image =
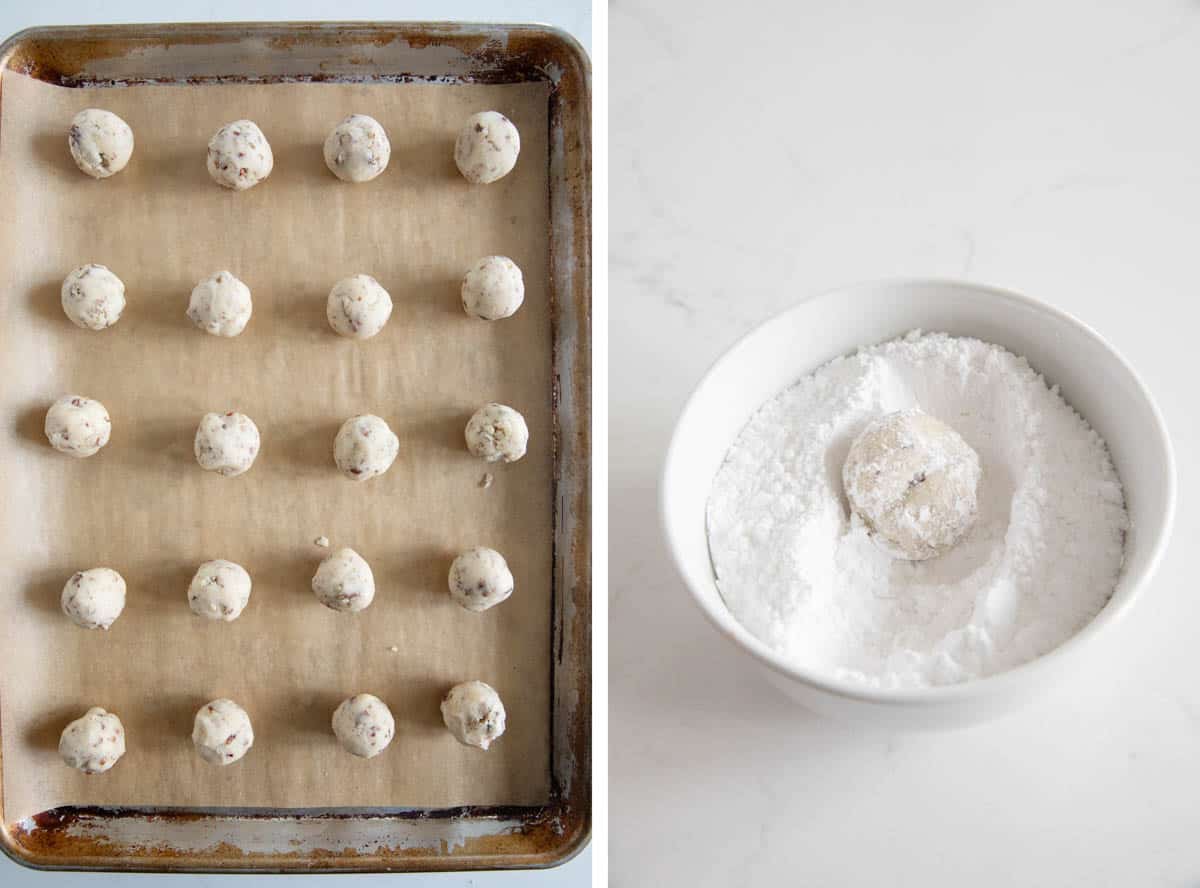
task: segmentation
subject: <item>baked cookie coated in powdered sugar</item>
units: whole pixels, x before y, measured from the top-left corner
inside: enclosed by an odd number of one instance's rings
[[[978,455],[956,431],[934,417],[912,409],[889,413],[870,422],[853,441],[843,468],[843,484],[851,507],[867,525],[876,544],[895,557],[919,562],[939,555],[953,547],[969,530],[977,515],[977,490],[982,472]]]

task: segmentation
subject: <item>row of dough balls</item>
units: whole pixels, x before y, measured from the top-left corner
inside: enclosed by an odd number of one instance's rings
[[[454,557],[448,573],[449,596],[465,610],[481,613],[505,601],[514,593],[515,581],[504,557],[497,551],[484,547],[473,547]],[[60,599],[61,610],[77,627],[108,630],[124,611],[128,586],[119,571],[107,567],[97,567],[74,573],[65,584]],[[232,622],[240,616],[250,601],[252,586],[250,574],[242,565],[223,559],[215,559],[201,563],[190,583],[187,592],[188,605],[194,614],[215,621]],[[376,589],[372,570],[368,562],[352,548],[341,548],[321,560],[311,580],[311,588],[318,601],[334,611],[353,613],[366,609],[374,600]]]
[[[75,268],[65,277],[61,289],[61,302],[65,315],[78,327],[99,332],[118,323],[126,306],[125,283],[105,265],[90,263]],[[368,339],[382,331],[393,311],[391,295],[374,277],[360,272],[336,282],[326,300],[326,317],[332,329],[344,338]],[[476,262],[465,274],[460,289],[462,307],[469,317],[492,321],[511,317],[524,302],[523,273],[514,261],[504,256],[486,256]],[[220,271],[199,282],[192,291],[186,315],[197,328],[212,335],[229,338],[241,334],[251,318],[253,306],[250,288],[229,271]]]
[[[470,681],[453,686],[440,703],[443,721],[450,733],[462,744],[485,750],[506,730],[506,711],[496,690],[482,681]],[[59,753],[66,764],[88,775],[103,773],[111,769],[126,752],[126,732],[118,716],[99,707],[94,707],[65,727],[60,736]],[[196,752],[208,764],[229,766],[244,757],[254,743],[254,733],[250,718],[243,707],[231,700],[220,698],[207,703],[198,710],[194,718],[192,739]],[[395,720],[387,704],[372,694],[360,693],[343,700],[335,710],[331,721],[333,733],[344,750],[358,757],[371,758],[383,751],[395,737]]]
[[[473,184],[489,184],[507,175],[515,166],[520,150],[520,136],[514,124],[498,111],[484,111],[471,115],[460,129],[454,145],[454,159],[462,175]],[[273,152],[265,135],[255,122],[241,118],[223,126],[209,139],[206,165],[210,176],[219,185],[239,192],[248,189],[269,177],[274,165]],[[96,179],[107,178],[121,171],[128,164],[134,149],[133,129],[119,116],[107,110],[90,108],[75,114],[68,132],[68,148],[79,170]],[[391,158],[391,145],[385,130],[377,120],[365,114],[350,114],[329,133],[322,149],[328,169],[342,181],[357,183],[370,181],[385,171]]]
[[[260,450],[261,440],[258,428],[249,416],[231,411],[223,414],[209,413],[202,418],[195,435],[193,449],[196,460],[203,469],[228,477],[240,476],[251,468]],[[333,458],[336,467],[349,479],[362,481],[382,475],[390,468],[399,453],[399,439],[382,418],[371,414],[350,417],[341,426],[334,439]],[[95,454],[109,442],[111,434],[111,418],[101,401],[78,395],[66,395],[54,402],[46,413],[44,432],[51,446],[58,452],[85,459]],[[510,463],[521,459],[527,451],[529,431],[523,416],[513,408],[499,403],[489,403],[478,409],[467,422],[464,431],[465,445],[471,454],[490,463],[501,462]]]

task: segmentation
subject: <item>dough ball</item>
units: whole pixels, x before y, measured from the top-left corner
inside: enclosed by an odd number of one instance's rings
[[[77,395],[66,395],[55,402],[48,410],[45,421],[44,430],[51,446],[58,451],[78,458],[91,457],[109,442],[111,431],[111,420],[103,404],[98,401]]]
[[[472,454],[489,462],[513,462],[522,458],[526,452],[529,434],[527,426],[522,415],[512,408],[502,404],[490,403],[476,411],[466,425],[465,436],[467,447]]]
[[[71,271],[64,280],[61,290],[61,303],[66,316],[78,327],[94,330],[102,330],[117,323],[126,305],[125,287],[122,281],[105,266],[97,264],[86,264]]]
[[[368,339],[380,333],[392,313],[393,305],[390,295],[373,277],[365,274],[355,274],[339,281],[330,292],[327,303],[327,318],[331,327],[341,336],[358,339]]]
[[[224,337],[235,337],[243,331],[252,316],[252,302],[250,289],[229,271],[221,271],[198,283],[191,293],[187,315],[195,326],[209,334]]]
[[[126,751],[124,729],[119,717],[99,707],[92,707],[81,717],[69,723],[60,735],[59,752],[66,764],[87,774],[103,773],[111,769]]]
[[[455,161],[462,175],[473,184],[488,184],[496,181],[509,173],[515,165],[520,149],[519,134],[514,124],[498,111],[483,111],[471,116],[460,131],[455,144]]]
[[[332,728],[341,746],[354,755],[366,758],[372,757],[383,751],[394,737],[395,723],[391,712],[384,702],[371,694],[361,693],[346,699],[336,709],[332,718]]]
[[[514,579],[503,556],[491,548],[477,547],[463,552],[453,560],[449,574],[449,589],[452,598],[465,609],[476,612],[482,612],[504,601],[513,593]]]
[[[217,184],[238,191],[249,189],[269,176],[273,168],[273,154],[266,137],[254,122],[247,120],[238,120],[219,128],[208,143],[207,166],[210,175]]]
[[[386,132],[376,119],[366,115],[352,114],[347,117],[331,131],[324,144],[324,158],[329,169],[341,180],[358,183],[369,181],[382,173],[389,164],[391,149]]]
[[[398,454],[399,440],[381,417],[367,414],[352,417],[344,422],[337,433],[334,444],[334,460],[338,468],[345,476],[354,480],[366,480],[382,474],[388,470]]]
[[[101,179],[111,176],[125,168],[134,150],[134,138],[132,130],[124,120],[110,111],[99,109],[84,109],[74,116],[68,135],[69,150],[76,164],[81,171],[94,178]]]
[[[501,256],[489,256],[481,259],[468,271],[463,280],[461,290],[463,308],[469,316],[485,320],[499,320],[513,315],[524,301],[524,285],[521,270],[511,259]]]
[[[843,481],[850,506],[868,527],[875,542],[895,557],[911,560],[924,560],[945,553],[968,532],[977,514],[977,488],[981,474],[979,457],[957,432],[939,420],[913,409],[889,414],[871,422],[853,442],[843,468]]]
[[[121,614],[125,605],[127,588],[123,577],[113,569],[102,567],[74,573],[62,589],[61,604],[63,612],[78,626],[88,629],[108,629]]]
[[[486,750],[490,744],[504,733],[506,725],[506,713],[499,696],[493,688],[480,681],[470,681],[455,686],[446,694],[441,704],[441,711],[445,725],[460,743]]]
[[[375,595],[375,583],[370,566],[357,552],[348,548],[342,548],[326,557],[320,564],[312,579],[312,590],[321,603],[331,609],[343,612],[357,612],[369,607]]]
[[[230,622],[238,618],[248,603],[252,585],[248,572],[241,565],[222,559],[217,559],[202,563],[191,581],[188,592],[189,606],[195,614],[209,619]]]
[[[247,416],[233,411],[222,414],[208,413],[201,419],[194,440],[194,454],[200,466],[207,471],[214,471],[225,477],[232,477],[242,474],[252,467],[260,448],[260,436],[256,424]]]
[[[222,698],[213,700],[200,708],[195,715],[192,739],[197,752],[203,760],[211,764],[228,765],[240,760],[252,746],[254,739],[253,729],[248,715],[244,709],[232,700]]]

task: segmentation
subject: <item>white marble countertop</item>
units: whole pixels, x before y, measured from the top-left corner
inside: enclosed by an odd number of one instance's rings
[[[1199,530],[1194,459],[1200,428],[1195,378],[1200,221],[1200,5],[1178,2],[1098,4],[1075,0],[967,4],[944,1],[742,5],[617,0],[611,8],[611,867],[613,885],[1200,885],[1200,645],[1200,603],[1187,553]],[[1157,397],[1175,441],[1181,484],[1174,543],[1137,609],[1108,639],[1110,657],[1061,693],[1003,721],[949,735],[891,735],[851,729],[806,715],[762,682],[695,611],[668,564],[658,528],[656,490],[663,450],[683,399],[711,361],[754,324],[815,292],[841,283],[898,275],[958,277],[1008,287],[1051,302],[1090,323],[1132,362]]]

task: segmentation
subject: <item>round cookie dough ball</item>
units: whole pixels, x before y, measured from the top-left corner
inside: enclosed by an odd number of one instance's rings
[[[973,525],[977,509],[977,487],[982,473],[978,456],[956,431],[937,419],[915,410],[906,410],[883,416],[869,423],[852,444],[843,469],[843,483],[851,507],[867,526],[875,543],[895,557],[917,561],[939,556],[955,545]]]
[[[248,573],[241,565],[222,559],[217,559],[202,563],[191,581],[188,592],[188,601],[192,612],[207,619],[231,622],[238,618],[248,603],[251,593],[252,583]]]
[[[441,711],[445,725],[460,743],[485,750],[504,733],[506,725],[506,713],[499,696],[493,688],[481,681],[471,681],[453,686],[441,702]]]
[[[111,431],[111,420],[103,404],[98,401],[80,395],[66,395],[56,401],[48,410],[45,421],[44,430],[51,446],[57,451],[79,458],[91,457],[109,442]]]
[[[336,435],[334,445],[334,462],[345,476],[354,480],[366,480],[382,474],[388,470],[398,454],[399,440],[384,420],[377,416],[368,414],[352,417],[344,422]]]
[[[330,171],[342,181],[359,183],[369,181],[382,173],[386,168],[390,159],[391,148],[386,132],[376,119],[366,115],[350,114],[331,131],[324,144],[324,159]]]
[[[528,428],[522,415],[511,407],[496,403],[491,403],[482,407],[473,414],[465,427],[465,438],[468,450],[474,455],[488,462],[513,462],[522,458],[526,452],[529,435]]]
[[[232,700],[221,698],[213,700],[200,708],[195,715],[192,739],[197,752],[203,760],[211,764],[228,765],[240,760],[252,746],[254,739],[253,729],[248,715],[244,709]]]
[[[497,320],[509,317],[515,313],[524,301],[524,285],[521,270],[511,259],[501,256],[489,256],[481,259],[468,271],[463,280],[461,290],[463,308],[468,315],[482,320]]]
[[[61,609],[78,626],[88,629],[108,629],[121,614],[125,605],[127,588],[123,577],[113,569],[102,567],[74,573],[61,592]]]
[[[375,595],[375,585],[372,571],[366,560],[351,548],[342,548],[328,556],[320,563],[312,579],[311,587],[318,600],[328,608],[342,612],[357,612],[369,607]]]
[[[256,425],[248,416],[231,411],[223,414],[209,413],[202,418],[194,438],[194,454],[200,466],[207,471],[214,471],[225,477],[232,477],[242,474],[252,467],[260,448],[260,436]]]
[[[388,321],[393,309],[393,304],[389,293],[371,276],[364,274],[355,274],[340,280],[330,291],[327,302],[327,319],[333,330],[342,336],[357,339],[368,339],[379,333]]]
[[[239,191],[249,189],[269,176],[273,168],[273,154],[266,137],[254,122],[242,119],[227,124],[216,131],[208,143],[207,166],[210,175],[215,182],[223,187]]]
[[[509,173],[515,165],[520,149],[519,134],[514,124],[503,115],[495,111],[484,111],[472,115],[463,126],[457,137],[454,154],[456,165],[466,179],[475,184],[488,184],[496,181]]]
[[[472,612],[482,612],[506,600],[513,593],[514,579],[503,556],[492,548],[476,547],[459,554],[453,561],[449,573],[449,589],[451,597],[462,607]]]
[[[134,138],[132,130],[124,120],[110,111],[99,109],[85,109],[75,115],[68,133],[69,150],[76,164],[81,171],[94,178],[101,179],[111,176],[125,168],[134,150]]]
[[[209,334],[224,337],[235,337],[244,330],[252,315],[252,302],[250,289],[229,271],[221,271],[198,283],[191,293],[187,315],[196,327]]]
[[[108,771],[126,753],[125,732],[119,717],[99,707],[92,707],[81,717],[69,723],[60,735],[59,752],[66,764],[87,774],[96,774]]]
[[[105,266],[97,264],[86,264],[71,271],[64,280],[61,289],[61,303],[66,316],[78,327],[94,330],[102,330],[112,326],[119,320],[126,305],[125,287],[122,281]]]
[[[339,742],[345,750],[356,756],[370,758],[383,751],[394,737],[395,723],[391,712],[384,702],[371,694],[361,693],[346,699],[337,707],[332,718],[332,728]]]

